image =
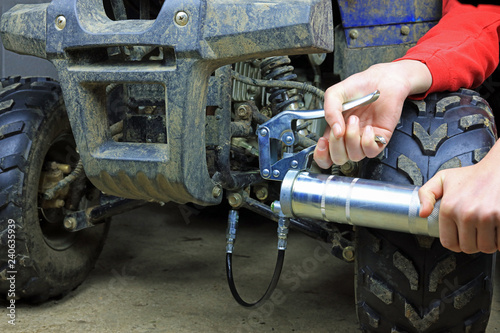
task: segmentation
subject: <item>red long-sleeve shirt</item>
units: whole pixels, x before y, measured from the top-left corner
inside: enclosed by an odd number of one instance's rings
[[[443,16],[439,23],[420,39],[415,47],[411,48],[406,55],[398,60],[406,59],[417,60],[426,64],[432,75],[433,82],[426,95],[433,92],[449,90],[454,91],[460,88],[471,88],[479,86],[495,69],[499,63],[500,21],[500,6],[494,5],[481,5],[477,6],[461,4],[456,0],[443,0]]]

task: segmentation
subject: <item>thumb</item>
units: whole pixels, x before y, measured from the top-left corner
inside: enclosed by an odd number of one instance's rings
[[[342,104],[346,102],[340,83],[329,88],[325,93],[325,101],[324,105],[325,115],[325,119],[332,130],[334,135],[337,139],[343,136],[345,131],[345,123],[344,118],[342,112]]]
[[[425,218],[429,216],[432,212],[434,208],[436,201],[442,197],[443,193],[443,186],[445,177],[443,172],[439,172],[426,183],[419,189],[419,197],[421,205],[420,208],[420,217]]]

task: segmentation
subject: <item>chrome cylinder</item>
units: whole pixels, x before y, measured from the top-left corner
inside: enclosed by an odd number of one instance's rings
[[[420,203],[418,195],[418,187],[407,185],[398,185],[379,181],[320,174],[315,174],[308,172],[291,170],[286,175],[282,184],[280,198],[280,209],[286,217],[307,218],[374,228],[398,231],[402,232],[439,237],[438,217],[439,213],[439,202],[435,207],[434,211],[427,219],[419,217]]]

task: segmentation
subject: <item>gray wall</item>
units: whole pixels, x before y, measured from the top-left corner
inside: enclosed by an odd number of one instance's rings
[[[29,56],[19,55],[11,52],[4,49],[2,44],[0,51],[0,77],[5,77],[13,75],[30,76],[47,76],[57,78],[57,74],[53,65],[49,62],[43,59]],[[47,0],[0,0],[0,14],[4,13],[16,4],[43,3],[51,2]],[[29,22],[25,23],[29,25]]]

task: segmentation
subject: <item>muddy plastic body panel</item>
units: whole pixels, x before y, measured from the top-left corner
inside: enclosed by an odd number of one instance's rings
[[[333,50],[332,10],[330,0],[284,0],[271,2],[206,0],[166,1],[156,20],[133,20],[113,21],[106,16],[101,0],[55,0],[49,4],[16,6],[2,16],[0,29],[4,46],[11,51],[33,55],[51,60],[57,69],[72,127],[86,174],[93,184],[106,193],[122,197],[160,201],[191,202],[203,205],[219,204],[222,196],[214,196],[213,189],[216,184],[209,175],[205,158],[206,152],[205,136],[207,93],[211,74],[219,67],[247,59],[279,55],[328,52]],[[166,143],[137,143],[115,142],[110,133],[106,110],[106,86],[118,83],[159,84],[165,89]],[[155,46],[163,51],[162,61],[118,61],[108,57],[110,48],[127,46]],[[185,26],[178,25],[173,18],[181,11],[187,13],[189,19]],[[59,16],[65,18],[64,27],[55,23]],[[230,136],[228,131],[224,141],[229,144]],[[15,22],[35,22],[32,26]]]

